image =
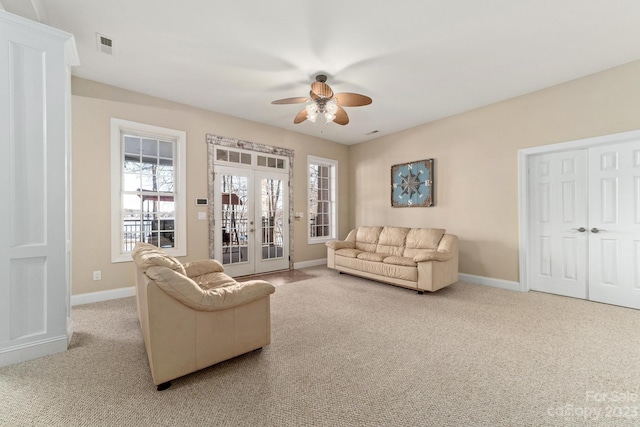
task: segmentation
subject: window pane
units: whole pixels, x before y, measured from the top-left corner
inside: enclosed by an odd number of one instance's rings
[[[173,197],[165,196],[161,196],[159,201],[157,210],[160,216],[167,218],[174,218],[174,202]]]
[[[265,166],[267,165],[267,161],[266,157],[262,156],[258,156],[257,158],[257,162],[258,166]]]
[[[160,157],[169,158],[173,158],[173,145],[171,142],[161,141],[159,143],[159,155]]]
[[[277,167],[281,169],[284,169],[284,160],[282,159],[277,159]]]
[[[172,167],[168,167],[162,166],[164,167],[158,167],[158,172],[156,176],[157,190],[163,192],[168,192],[173,191],[174,187],[174,175]]]
[[[229,160],[230,162],[239,163],[240,153],[233,151],[229,151]]]
[[[157,186],[156,179],[154,175],[142,174],[141,177],[141,185],[140,190],[145,191],[155,191],[157,190]]]
[[[127,173],[123,173],[123,181],[122,186],[124,191],[137,191],[140,187],[140,174],[136,173],[135,174]]]
[[[132,157],[126,156],[125,159],[123,167],[125,172],[139,172],[140,170],[140,157]]]
[[[227,155],[227,151],[225,150],[218,149],[217,148],[216,153],[217,160],[223,161],[227,161],[228,156]]]
[[[140,138],[131,136],[125,136],[124,139],[124,152],[127,154],[133,154],[139,156],[140,152]]]
[[[276,159],[271,157],[269,157],[268,160],[268,167],[275,168],[276,166]]]
[[[251,164],[251,155],[247,153],[242,153],[241,156],[241,163],[246,164]]]
[[[151,169],[156,167],[158,163],[158,159],[157,157],[153,157],[143,156],[141,159],[142,165],[141,163],[141,168],[144,170],[151,170]]]
[[[141,202],[141,198],[136,194],[123,194],[123,210],[125,218],[140,218]]]
[[[157,157],[158,155],[158,141],[154,139],[150,139],[144,138],[142,140],[142,152],[143,156],[150,156]]]

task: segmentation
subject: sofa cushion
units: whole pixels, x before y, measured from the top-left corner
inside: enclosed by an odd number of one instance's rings
[[[412,258],[397,256],[388,256],[382,261],[386,264],[398,265],[400,266],[415,267],[417,266],[417,264]]]
[[[368,252],[363,252],[359,254],[358,254],[357,258],[360,259],[368,261],[378,262],[382,262],[385,258],[389,256],[390,255]]]
[[[372,262],[354,258],[338,257],[335,262],[336,266],[339,266],[385,277],[394,278],[413,282],[417,282],[418,278],[418,268],[384,263],[385,262]]]
[[[387,226],[381,231],[376,249],[377,253],[400,256],[403,254],[406,236],[410,229],[403,227],[393,227]]]
[[[445,233],[445,229],[425,228],[414,228],[409,231],[406,238],[405,248],[403,256],[412,258],[417,254],[421,252],[420,249],[437,249],[439,243]]]
[[[362,250],[349,248],[342,248],[344,249],[339,249],[335,251],[335,254],[338,255],[351,258],[356,258],[359,254],[363,252]]]
[[[363,251],[370,252],[375,252],[377,245],[380,233],[383,227],[377,226],[362,226],[357,229],[355,247]]]
[[[187,306],[199,311],[212,311],[235,307],[271,294],[275,291],[275,287],[266,281],[256,280],[240,283],[233,281],[227,285],[205,290],[201,289],[192,279],[166,267],[155,266],[147,268],[146,275],[152,280],[166,293]]]
[[[132,252],[132,256],[135,263],[144,273],[149,267],[156,266],[161,266],[169,268],[180,273],[180,274],[187,275],[184,266],[175,258],[166,254],[164,251],[153,245],[143,242],[138,242]]]

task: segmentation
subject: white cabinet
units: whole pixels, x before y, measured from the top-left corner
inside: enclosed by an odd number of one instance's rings
[[[0,366],[6,365],[66,350],[72,333],[70,313],[70,254],[71,250],[70,205],[70,67],[79,63],[73,36],[69,34],[0,10]]]

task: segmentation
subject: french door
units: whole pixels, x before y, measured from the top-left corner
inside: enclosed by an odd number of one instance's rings
[[[528,260],[530,289],[640,309],[640,140],[621,143],[533,156],[529,160],[530,229],[531,243]]]
[[[214,218],[215,258],[224,265],[226,273],[234,277],[285,269],[289,269],[289,199],[288,174],[274,171],[217,166],[214,181]]]

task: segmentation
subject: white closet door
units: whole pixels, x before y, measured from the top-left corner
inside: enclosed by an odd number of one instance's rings
[[[596,301],[640,309],[640,140],[638,141],[593,148],[589,149],[589,203],[590,223],[589,242],[590,251],[589,274],[589,299]]]
[[[577,150],[533,156],[529,164],[530,183],[529,193],[532,198],[530,205],[530,226],[531,246],[528,271],[531,289],[539,291],[580,298],[587,299],[587,256],[588,234],[586,230],[587,224],[587,150]]]

